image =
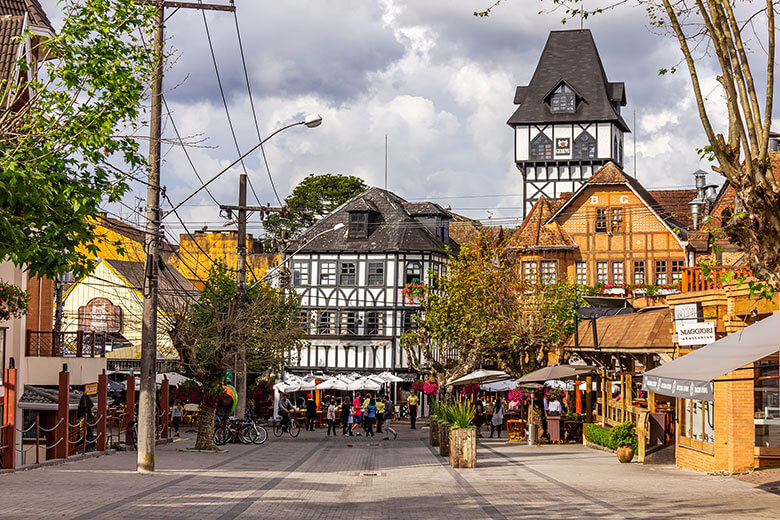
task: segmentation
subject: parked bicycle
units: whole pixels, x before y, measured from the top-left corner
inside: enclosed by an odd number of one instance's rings
[[[223,445],[237,440],[244,444],[255,444],[260,445],[266,442],[268,435],[267,431],[264,426],[257,424],[248,413],[246,420],[240,421],[233,417],[229,417],[224,419],[217,417],[215,419],[216,423],[213,438],[216,445]]]
[[[290,417],[289,423],[284,427],[281,420],[276,420],[274,426],[274,435],[277,437],[281,437],[285,430],[294,438],[298,436],[300,432],[300,427],[294,417]]]
[[[248,411],[247,416],[239,432],[239,439],[241,442],[248,443],[250,442],[258,445],[261,445],[267,441],[268,437],[268,433],[265,427],[256,421]],[[244,439],[250,441],[246,442]]]

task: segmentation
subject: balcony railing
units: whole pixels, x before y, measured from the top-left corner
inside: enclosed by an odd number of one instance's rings
[[[64,332],[27,330],[25,354],[29,357],[105,357],[106,345],[108,334],[103,332],[94,332],[76,331]]]
[[[711,267],[687,267],[683,268],[683,275],[681,287],[681,292],[689,292],[710,290],[723,288],[726,283],[735,278],[744,278],[752,275],[752,270],[748,267],[718,266]]]

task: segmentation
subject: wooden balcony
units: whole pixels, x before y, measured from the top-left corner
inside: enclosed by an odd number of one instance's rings
[[[681,288],[681,292],[687,292],[704,291],[716,289],[721,289],[732,280],[736,278],[745,278],[751,276],[753,271],[748,267],[720,266],[713,266],[708,268],[700,267],[687,267],[683,268]]]
[[[107,333],[76,331],[68,332],[42,331],[27,330],[25,356],[32,357],[105,357]]]

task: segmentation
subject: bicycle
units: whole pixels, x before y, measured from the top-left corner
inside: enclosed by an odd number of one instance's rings
[[[218,417],[215,418],[216,424],[214,431],[213,440],[216,445],[223,445],[233,441],[233,439],[238,438],[239,428],[237,424],[229,418],[222,419]]]
[[[298,436],[300,432],[300,427],[297,422],[293,417],[290,417],[290,420],[287,426],[287,431],[293,439]],[[274,425],[274,435],[277,437],[281,437],[284,432],[284,427],[281,420],[277,420]]]
[[[243,424],[239,430],[238,435],[239,440],[247,444],[252,443],[259,445],[264,444],[268,438],[268,433],[265,427],[257,423],[252,417],[250,413],[247,413],[247,416]]]

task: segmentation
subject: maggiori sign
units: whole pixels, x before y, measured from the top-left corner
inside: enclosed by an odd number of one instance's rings
[[[683,346],[703,345],[711,343],[715,341],[715,324],[712,322],[699,322],[701,323],[677,324],[677,333],[678,345]]]

